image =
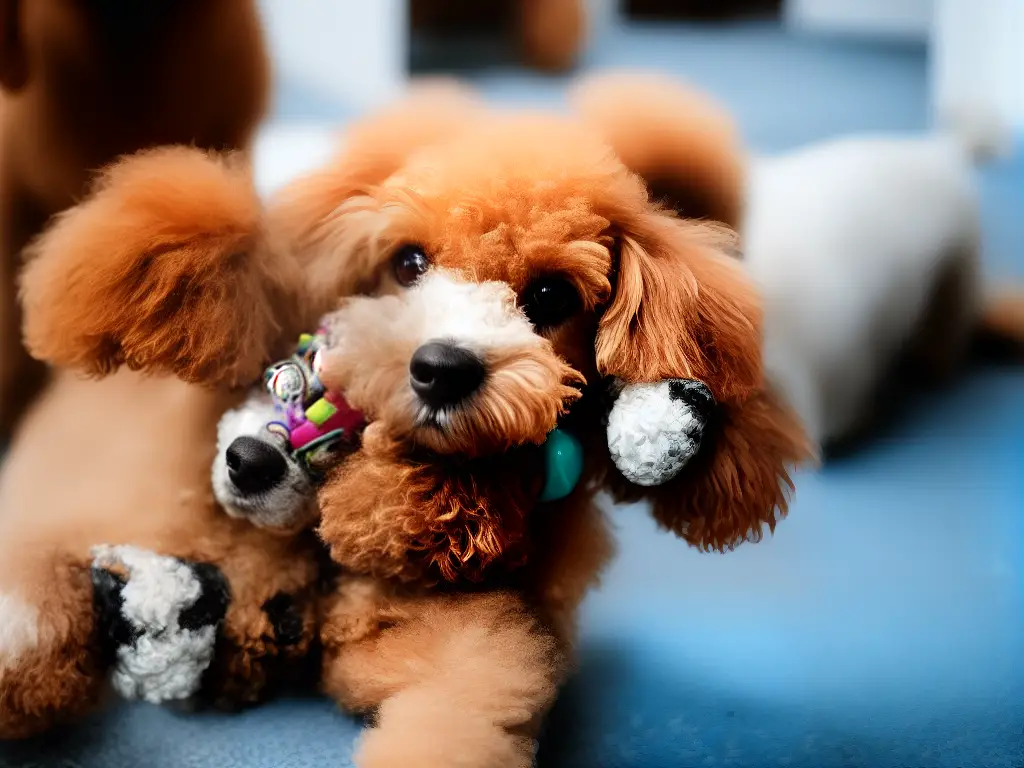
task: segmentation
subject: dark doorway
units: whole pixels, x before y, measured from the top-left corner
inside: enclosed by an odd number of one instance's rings
[[[782,0],[623,0],[623,9],[628,17],[639,19],[715,20],[721,20],[747,18],[775,18],[781,14]]]

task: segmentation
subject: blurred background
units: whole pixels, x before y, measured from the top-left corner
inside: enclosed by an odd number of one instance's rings
[[[542,765],[628,768],[723,766],[811,768],[1021,768],[1024,764],[1024,375],[1020,369],[975,371],[953,389],[922,398],[869,449],[800,476],[793,511],[771,539],[724,556],[703,555],[658,532],[642,509],[613,510],[622,552],[599,590],[585,604],[578,673],[557,707],[541,751]],[[710,92],[730,109],[754,152],[775,153],[826,138],[863,131],[921,134],[931,129],[937,104],[974,96],[992,105],[1020,139],[1024,134],[1024,1],[1008,0],[589,0],[578,52],[546,53],[522,37],[514,21],[518,2],[401,0],[261,0],[276,70],[275,106],[258,144],[257,179],[265,192],[326,157],[337,129],[367,109],[395,97],[414,74],[457,73],[498,103],[560,106],[573,71],[609,67],[652,69],[679,76]],[[209,714],[184,719],[154,706],[123,707],[62,742],[52,764],[76,765],[76,755],[109,754],[107,765],[135,765],[138,753],[153,755],[153,764],[270,766],[345,765],[359,724],[347,720],[327,701],[278,702],[240,716]],[[993,281],[1024,278],[1024,161],[1019,153],[980,172],[986,272]]]

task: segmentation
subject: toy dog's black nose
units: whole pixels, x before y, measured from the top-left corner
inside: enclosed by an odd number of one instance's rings
[[[486,369],[482,360],[472,352],[449,342],[428,342],[415,351],[410,364],[411,386],[422,401],[435,408],[457,404],[476,391],[484,380]]]
[[[287,464],[280,452],[271,445],[253,437],[243,436],[235,439],[226,450],[226,459],[229,479],[242,494],[256,494],[265,492],[271,489],[283,479],[287,471]]]

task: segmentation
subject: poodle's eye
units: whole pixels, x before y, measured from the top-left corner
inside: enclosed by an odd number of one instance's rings
[[[428,269],[430,265],[430,260],[422,246],[414,244],[407,244],[398,249],[392,257],[392,267],[396,281],[403,287],[408,287],[414,284]]]
[[[540,278],[528,285],[521,295],[521,305],[529,319],[538,330],[553,328],[562,324],[580,309],[580,297],[574,285],[563,277],[550,276]]]

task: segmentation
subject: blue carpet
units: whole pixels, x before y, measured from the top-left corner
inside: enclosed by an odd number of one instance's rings
[[[620,511],[622,554],[604,588],[588,605],[582,670],[561,703],[551,745],[552,765],[663,766],[861,766],[868,767],[1021,766],[1024,759],[1024,472],[1024,388],[1021,374],[994,371],[977,374],[956,391],[921,403],[888,438],[869,452],[799,479],[797,503],[772,540],[723,557],[701,556],[660,535],[638,508]]]
[[[795,508],[771,540],[726,556],[704,556],[657,532],[641,508],[615,510],[622,552],[601,588],[585,605],[579,670],[552,716],[541,754],[541,765],[599,768],[769,768],[1021,768],[1024,764],[1024,371],[976,371],[953,390],[922,399],[870,450],[799,479]],[[697,29],[680,25],[614,27],[592,46],[587,65],[653,67],[680,74],[715,93],[735,111],[752,146],[771,152],[854,130],[923,130],[928,123],[925,51],[916,46],[792,38],[769,24]],[[358,725],[322,701],[284,701],[238,716],[184,716],[147,706],[119,707],[47,742],[0,750],[0,766],[291,768],[348,764]],[[987,268],[994,279],[1024,274],[1024,159],[988,170],[982,175]],[[501,66],[470,76],[491,99],[512,103],[558,104],[566,82]],[[279,98],[277,120],[349,116],[293,90]]]

